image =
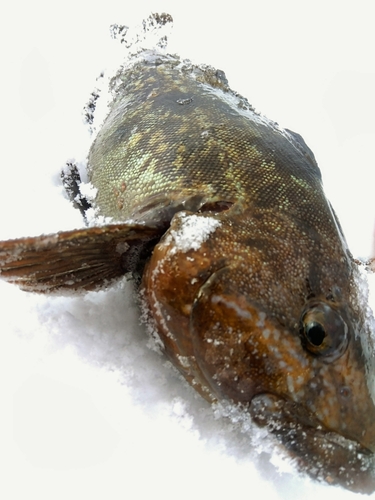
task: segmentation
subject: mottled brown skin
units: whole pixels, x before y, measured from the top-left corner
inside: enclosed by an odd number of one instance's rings
[[[375,491],[373,452],[375,448],[375,406],[369,386],[366,361],[362,340],[366,326],[359,302],[356,281],[357,265],[349,253],[336,217],[323,192],[319,168],[303,139],[255,113],[246,100],[229,89],[224,73],[209,67],[182,63],[178,57],[144,53],[137,63],[119,72],[112,82],[113,100],[108,115],[91,148],[87,173],[97,192],[94,207],[99,215],[112,218],[116,225],[64,233],[52,237],[28,238],[0,244],[2,276],[26,288],[41,291],[66,288],[90,289],[128,271],[142,271],[145,258],[151,254],[144,270],[140,290],[154,328],[168,357],[194,387],[208,400],[226,399],[242,405],[259,425],[267,425],[303,469],[313,476],[364,494]],[[216,226],[196,248],[181,246],[181,235],[190,221],[215,222]],[[60,268],[67,258],[70,264]]]

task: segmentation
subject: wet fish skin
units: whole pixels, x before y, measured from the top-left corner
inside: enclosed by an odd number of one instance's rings
[[[153,62],[140,63],[121,75],[116,87],[112,110],[91,149],[89,159],[93,183],[98,189],[97,203],[103,214],[111,214],[115,219],[168,220],[175,213],[170,229],[156,247],[143,275],[143,293],[157,332],[168,355],[190,383],[208,399],[225,398],[246,405],[257,395],[272,394],[280,401],[290,401],[302,407],[306,413],[302,425],[297,414],[295,421],[303,429],[320,427],[355,441],[375,452],[374,402],[368,390],[364,356],[359,335],[362,321],[355,282],[355,264],[346,244],[339,222],[323,192],[320,172],[313,155],[300,136],[280,129],[276,124],[257,115],[247,101],[230,90],[225,76],[211,68],[184,64],[178,58],[158,56]],[[315,462],[316,476],[349,486],[353,479],[346,469],[341,474],[335,456],[356,463],[356,487],[374,488],[374,477],[357,457],[357,450],[347,453],[339,445],[329,460],[322,444],[320,457]],[[179,251],[179,241],[172,237],[195,213],[218,222],[218,227],[198,249]],[[309,314],[323,329],[329,321],[335,323],[324,331],[331,346],[306,344],[306,336],[301,340],[302,317]],[[315,446],[317,434],[311,433],[299,454],[310,452],[316,457],[320,448]],[[287,447],[291,440],[286,431],[280,438]],[[360,463],[366,474],[360,474]]]
[[[362,342],[365,320],[357,289],[357,265],[349,251],[336,216],[323,192],[321,175],[313,155],[301,137],[258,115],[245,99],[231,90],[223,72],[185,62],[176,57],[147,52],[134,65],[121,69],[112,82],[113,101],[109,113],[89,152],[88,175],[97,192],[93,206],[99,215],[112,218],[113,224],[45,237],[14,240],[0,244],[1,276],[30,290],[91,289],[129,271],[143,272],[138,256],[151,253],[143,273],[141,292],[156,332],[167,355],[188,380],[207,400],[228,399],[245,407],[259,425],[267,425],[310,475],[364,493],[374,492],[375,409],[366,366],[367,361]]]

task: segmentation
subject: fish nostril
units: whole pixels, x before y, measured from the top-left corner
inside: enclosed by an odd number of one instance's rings
[[[341,386],[339,393],[342,398],[347,399],[350,397],[351,393],[350,387],[344,386],[342,388]]]

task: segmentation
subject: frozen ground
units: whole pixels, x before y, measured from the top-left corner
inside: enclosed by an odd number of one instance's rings
[[[22,0],[2,18],[1,117],[1,239],[77,227],[82,224],[78,211],[74,211],[62,195],[58,177],[59,168],[67,158],[81,155],[89,141],[79,115],[98,74],[114,49],[106,27],[113,22],[133,23],[153,11],[166,10],[174,14],[176,45],[183,54],[224,69],[232,87],[247,97],[260,111],[281,124],[302,134],[315,154],[323,172],[326,189],[343,225],[354,255],[369,254],[374,214],[374,100],[375,72],[373,56],[374,39],[371,1],[359,1],[351,8],[347,2],[263,2],[233,2],[223,10],[214,2],[190,2],[185,7],[173,8],[173,2],[140,1],[138,9],[126,7],[125,2],[110,0],[102,7],[92,7],[92,2],[69,1],[59,4],[37,0],[31,3]],[[29,295],[0,282],[0,339],[2,411],[0,415],[2,476],[0,498],[79,499],[162,498],[252,498],[260,493],[269,499],[351,499],[357,496],[340,489],[315,484],[290,472],[278,458],[272,459],[286,471],[281,475],[266,455],[253,452],[247,435],[224,419],[216,419],[212,409],[200,399],[158,355],[147,348],[147,339],[139,323],[130,285],[125,282],[106,292],[71,298],[54,298]]]

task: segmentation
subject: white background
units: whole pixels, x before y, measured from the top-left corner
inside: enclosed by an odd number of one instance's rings
[[[125,1],[111,0],[98,4],[78,0],[61,2],[22,0],[3,9],[0,30],[2,60],[0,86],[1,133],[0,238],[40,234],[82,226],[79,213],[69,206],[59,185],[58,171],[67,158],[83,156],[90,140],[81,122],[81,110],[95,84],[95,79],[117,49],[107,33],[110,23],[136,24],[153,11],[169,11],[174,17],[174,45],[183,55],[225,70],[232,88],[244,95],[259,111],[288,128],[300,133],[314,152],[322,171],[327,194],[337,211],[354,255],[368,256],[370,252],[375,211],[374,200],[375,85],[373,7],[371,1],[255,1],[207,2],[137,1],[134,6]],[[2,474],[0,498],[78,499],[165,498],[252,498],[261,494],[270,499],[355,498],[352,494],[336,488],[318,485],[286,471],[281,477],[267,457],[251,450],[248,438],[224,419],[215,420],[209,407],[186,386],[160,356],[150,351],[128,286],[124,283],[109,292],[71,298],[50,298],[27,294],[0,282],[0,378],[2,401],[0,416]]]

